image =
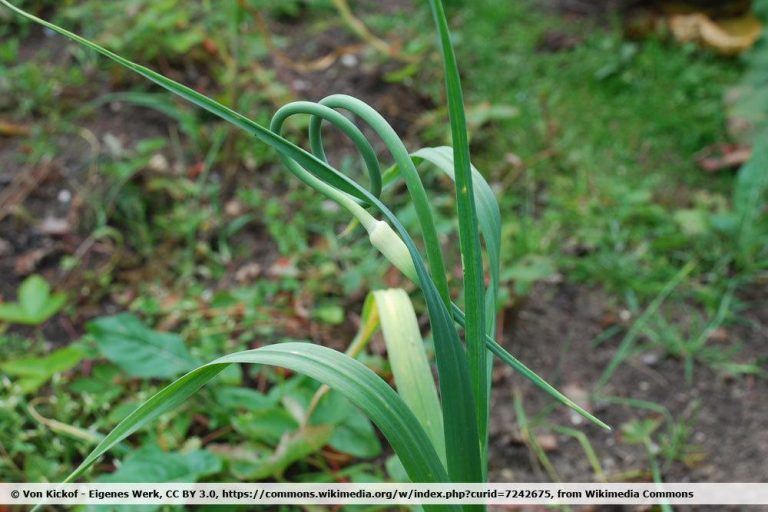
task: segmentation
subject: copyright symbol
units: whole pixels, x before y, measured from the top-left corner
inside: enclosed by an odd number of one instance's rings
[[[11,490],[11,497],[15,499],[20,497],[20,492],[17,490],[13,490],[12,492]]]

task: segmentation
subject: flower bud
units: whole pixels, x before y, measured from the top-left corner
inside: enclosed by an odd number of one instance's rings
[[[371,244],[383,254],[387,260],[391,263],[407,277],[418,284],[418,277],[410,254],[406,245],[394,230],[390,226],[386,221],[376,221],[365,227],[369,233],[369,237]]]

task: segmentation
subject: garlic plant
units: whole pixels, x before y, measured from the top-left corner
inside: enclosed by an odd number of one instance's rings
[[[269,129],[193,90],[53,24],[22,11],[5,0],[0,0],[2,5],[121,64],[184,99],[242,129],[275,149],[289,171],[307,185],[345,208],[368,233],[371,245],[420,289],[427,306],[434,345],[440,398],[413,399],[421,394],[432,395],[424,379],[433,382],[429,365],[419,364],[421,375],[413,376],[411,385],[405,378],[397,379],[398,393],[362,363],[340,352],[308,343],[287,342],[227,355],[186,374],[156,394],[123,420],[68,477],[67,482],[78,477],[113,446],[160,415],[176,407],[232,363],[249,363],[281,366],[312,377],[344,395],[371,418],[391,444],[412,482],[483,482],[487,479],[490,370],[494,354],[557,400],[602,427],[609,428],[552,387],[501,347],[494,339],[496,299],[499,287],[500,213],[492,191],[479,172],[471,166],[461,87],[445,14],[440,0],[428,0],[439,38],[444,66],[453,148],[425,148],[410,154],[391,126],[368,104],[347,95],[332,95],[316,103],[298,101],[277,110]],[[460,247],[464,273],[463,285],[464,309],[451,302],[442,251],[435,228],[430,201],[416,166],[423,161],[455,180]],[[326,159],[320,129],[326,121],[346,135],[355,145],[368,169],[369,189],[330,166]],[[426,254],[425,259],[396,215],[379,199],[383,187],[403,178],[415,207]],[[377,303],[407,312],[400,315],[409,325],[400,327],[390,314],[384,331],[388,339],[413,338],[413,327],[402,292],[375,292]],[[309,115],[309,152],[279,135],[285,121],[293,115]],[[370,127],[383,142],[396,165],[383,175],[375,150],[354,122],[338,111],[345,111]],[[398,360],[397,347],[394,343],[389,350],[393,361]],[[484,262],[489,272],[489,285],[485,287]],[[398,372],[411,358],[395,363]],[[424,508],[439,509],[451,507],[433,506]]]

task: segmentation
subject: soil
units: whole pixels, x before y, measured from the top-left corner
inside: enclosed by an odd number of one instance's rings
[[[622,364],[599,395],[645,400],[665,407],[676,421],[687,421],[691,426],[688,448],[691,452],[684,462],[676,461],[664,469],[663,479],[670,482],[765,482],[768,478],[768,409],[765,405],[768,381],[762,378],[728,376],[701,365],[695,367],[693,386],[685,382],[681,362],[661,355],[649,358],[647,352]],[[580,394],[588,395],[615,353],[620,335],[593,349],[591,343],[604,329],[605,319],[615,313],[606,296],[598,290],[570,284],[537,285],[517,317],[504,334],[503,342],[512,353],[545,378],[577,399]],[[492,406],[490,481],[549,481],[548,477],[522,439],[512,404],[516,393],[523,397],[526,414],[530,418],[552,409],[552,401],[532,385],[506,368],[497,367]],[[652,412],[597,400],[590,402],[587,398],[586,405],[614,429],[611,433],[585,423],[581,418],[563,407],[555,407],[547,422],[577,428],[587,435],[609,480],[649,480],[647,456],[643,447],[622,442],[621,426],[632,419],[660,416]],[[763,291],[749,298],[751,308],[744,313],[744,323],[729,328],[727,338],[718,343],[742,342],[741,361],[765,360],[768,355],[768,298]],[[537,432],[560,479],[565,482],[595,481],[593,471],[578,442],[571,437],[555,434],[545,428]]]
[[[359,39],[336,23],[323,30],[312,35],[312,43],[289,37],[296,31],[296,27],[288,23],[270,22],[268,30],[289,40],[289,44],[281,52],[281,58],[271,57],[272,65],[280,81],[289,87],[297,99],[313,101],[318,101],[331,94],[344,94],[353,96],[365,102],[381,113],[410,148],[419,148],[416,130],[420,116],[434,108],[431,99],[420,94],[402,83],[386,81],[386,74],[404,67],[406,63],[371,52]],[[328,137],[329,158],[350,152],[355,147],[345,138],[335,133]],[[383,2],[359,7],[366,12],[394,12],[413,7],[409,1]],[[367,126],[357,123],[378,151],[383,154],[384,147]],[[388,42],[395,47],[400,47],[404,42]]]

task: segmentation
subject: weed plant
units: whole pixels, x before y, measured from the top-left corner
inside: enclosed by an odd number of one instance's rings
[[[328,385],[360,408],[379,428],[400,459],[409,479],[414,482],[483,482],[487,479],[490,370],[494,354],[550,395],[599,426],[609,427],[574,403],[506,351],[495,340],[495,308],[500,276],[500,213],[492,191],[479,172],[471,166],[462,91],[446,17],[440,0],[429,0],[441,47],[453,147],[424,148],[410,154],[396,133],[379,113],[362,101],[346,95],[331,95],[315,103],[299,101],[278,109],[268,128],[193,90],[53,24],[22,11],[5,0],[0,0],[4,6],[113,60],[175,94],[243,130],[275,149],[289,171],[305,184],[344,208],[367,232],[372,245],[419,287],[426,303],[435,349],[438,383],[436,391],[409,300],[404,291],[375,292],[366,307],[376,304],[388,346],[398,392],[357,359],[361,343],[353,342],[346,354],[310,343],[285,342],[227,355],[187,373],[146,401],[111,431],[66,479],[75,480],[109,450],[138,429],[183,403],[230,365],[246,363],[284,367]],[[433,219],[432,202],[421,181],[417,165],[425,161],[454,180],[461,256],[463,265],[463,311],[451,298],[442,250]],[[356,146],[368,171],[368,188],[332,167],[326,160],[321,131],[324,120],[343,132]],[[381,191],[403,179],[417,213],[426,259],[397,216],[380,199]],[[311,153],[280,136],[285,122],[294,115],[310,115],[309,138]],[[368,125],[384,143],[395,164],[383,174],[372,144],[342,110]]]

